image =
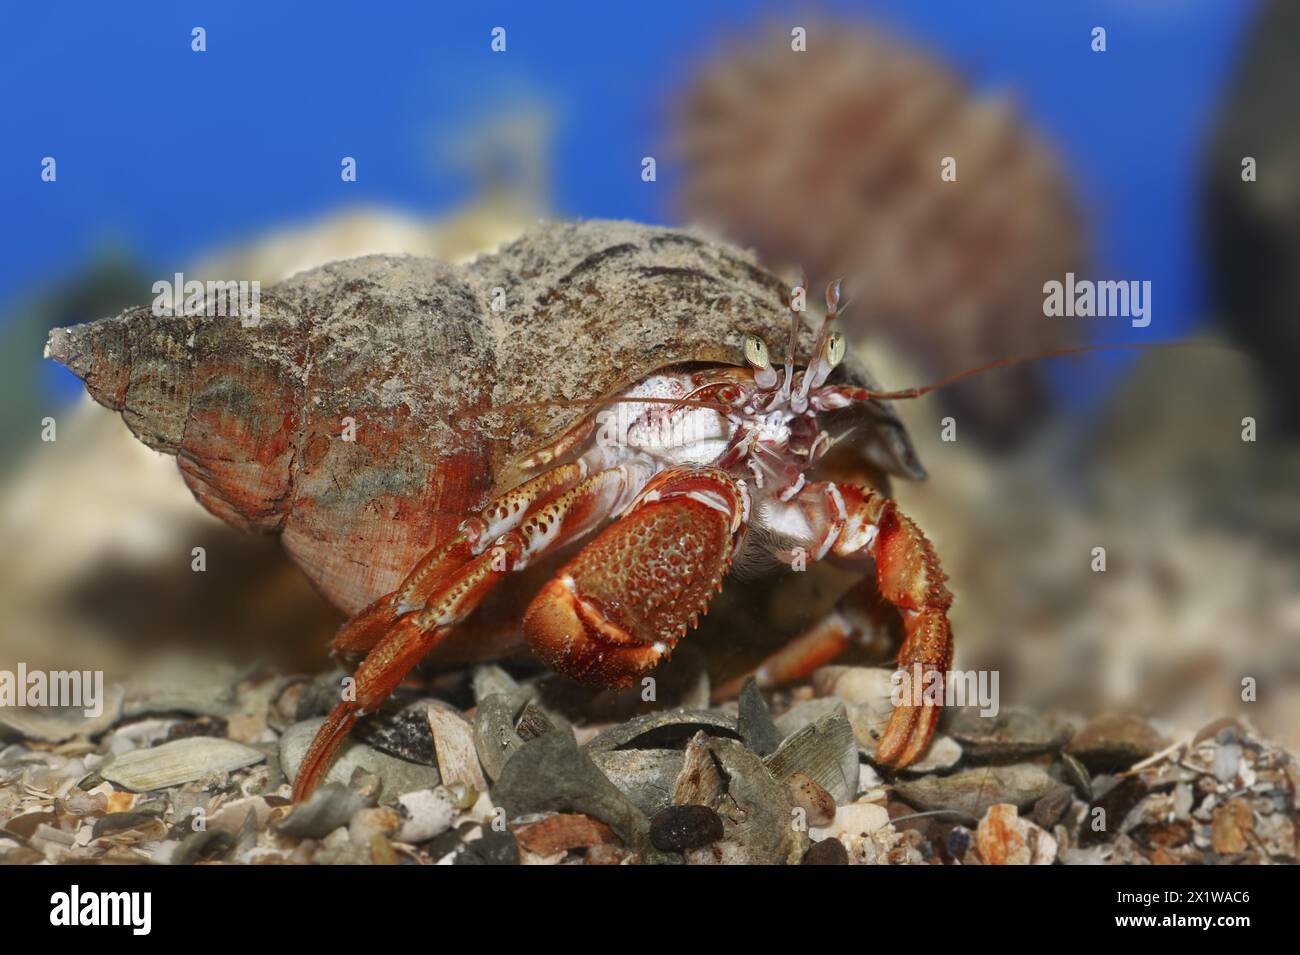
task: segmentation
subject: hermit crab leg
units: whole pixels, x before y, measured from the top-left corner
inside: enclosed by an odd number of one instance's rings
[[[354,692],[335,707],[313,740],[299,770],[294,787],[295,802],[308,797],[325,773],[333,756],[358,717],[377,708],[417,664],[437,644],[465,619],[504,576],[524,568],[531,560],[583,536],[616,510],[622,497],[636,479],[627,465],[600,471],[528,514],[518,528],[509,530],[456,571],[443,579],[422,607],[402,614],[379,638],[354,674]]]
[[[833,610],[762,661],[759,667],[729,680],[716,687],[711,694],[712,703],[721,703],[738,696],[746,680],[752,676],[760,687],[773,687],[797,682],[809,676],[817,669],[830,663],[848,648],[853,641],[859,638],[859,631],[837,610]]]
[[[896,504],[873,491],[843,486],[839,490],[856,513],[865,516],[874,513],[875,539],[865,546],[874,545],[877,581],[882,596],[901,611],[906,635],[897,659],[898,667],[910,673],[919,665],[923,681],[933,678],[938,697],[928,695],[919,706],[904,704],[895,708],[877,748],[877,761],[902,767],[914,762],[926,749],[938,721],[944,679],[952,664],[953,649],[952,630],[946,614],[953,600],[931,542],[911,519],[900,512]],[[839,556],[852,556],[864,550],[843,533],[833,549]]]
[[[520,467],[525,471],[532,471],[546,466],[570,453],[590,437],[596,428],[595,416],[588,416],[563,434],[551,444],[537,450],[520,462]]]
[[[625,688],[659,664],[707,609],[745,535],[751,503],[746,485],[718,468],[682,468],[665,470],[649,483],[626,514],[606,528],[557,573],[532,602],[524,618],[524,633],[535,653],[553,669],[575,680]]]
[[[379,598],[343,624],[330,646],[333,655],[342,656],[369,651],[396,619],[403,614],[424,607],[448,576],[484,550],[500,535],[515,528],[533,511],[576,485],[587,475],[585,462],[577,461],[553,468],[501,495],[463,522],[452,536],[420,561],[397,589]]]
[[[915,761],[926,749],[938,720],[944,679],[951,664],[953,649],[951,628],[946,614],[953,600],[932,545],[914,522],[900,511],[896,503],[873,489],[847,484],[819,483],[807,485],[776,519],[801,532],[811,561],[831,555],[852,560],[874,556],[877,588],[881,597],[900,612],[905,634],[896,665],[911,677],[919,664],[923,687],[933,687],[917,705],[897,705],[877,746],[876,761],[901,767]],[[802,678],[841,652],[863,629],[838,611],[765,660],[755,673],[761,685],[774,685]],[[738,691],[740,681],[733,681],[719,688],[714,698]]]

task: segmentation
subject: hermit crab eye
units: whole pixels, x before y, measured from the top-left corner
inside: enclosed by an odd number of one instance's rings
[[[846,347],[844,336],[838,332],[830,333],[827,343],[826,350],[826,360],[832,368],[838,365],[845,357]]]
[[[763,340],[755,336],[746,336],[744,343],[744,356],[746,361],[756,369],[767,369],[771,364],[767,347]]]

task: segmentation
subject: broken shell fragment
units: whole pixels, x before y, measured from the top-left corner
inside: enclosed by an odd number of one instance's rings
[[[433,739],[439,773],[444,784],[461,783],[480,792],[487,791],[488,787],[476,750],[474,728],[459,712],[441,705],[429,704],[427,708],[427,720]]]
[[[847,802],[856,797],[859,774],[858,745],[846,714],[842,708],[820,718],[814,723],[789,736],[764,763],[776,779],[784,781],[796,773],[803,773],[828,792],[837,803]]]
[[[782,737],[771,716],[767,704],[758,688],[756,681],[751,677],[745,681],[738,699],[738,730],[743,742],[753,751],[764,758],[774,752],[781,743]]]
[[[190,737],[118,755],[99,769],[99,775],[119,786],[137,792],[166,788],[201,779],[209,774],[234,771],[266,760],[264,752],[233,741],[209,737]]]
[[[571,813],[559,813],[534,822],[515,827],[514,834],[521,848],[541,856],[598,846],[617,844],[618,839],[610,828],[599,821],[581,814]]]
[[[477,706],[474,723],[474,738],[476,752],[487,777],[493,781],[497,780],[510,757],[522,746],[524,742],[515,729],[515,716],[522,703],[519,695],[528,692],[523,690],[510,694],[493,694],[483,699]]]
[[[540,812],[578,812],[603,821],[629,846],[639,848],[648,845],[648,819],[597,767],[588,753],[580,749],[567,733],[555,732],[521,744],[506,763],[491,791],[493,802],[505,810],[509,819]]]
[[[846,709],[846,702],[834,697],[829,697],[803,701],[796,704],[775,718],[775,725],[783,739],[814,723],[823,717]]]
[[[716,760],[708,746],[708,737],[701,730],[689,742],[672,788],[671,801],[675,805],[694,804],[717,806],[726,791],[726,783]]]
[[[792,804],[785,784],[775,779],[761,760],[738,740],[718,737],[708,739],[706,745],[718,764],[727,789],[713,807],[724,820],[727,840],[744,846],[750,861],[756,864],[780,864],[789,862],[795,843],[792,822]]]

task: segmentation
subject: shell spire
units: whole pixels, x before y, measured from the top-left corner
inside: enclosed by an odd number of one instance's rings
[[[98,403],[120,412],[133,433],[149,447],[174,455],[181,449],[188,414],[192,380],[192,348],[197,320],[186,317],[155,317],[149,308],[134,308],[115,317],[50,331],[44,354],[62,364],[84,381],[88,391]]]
[[[277,530],[290,503],[291,463],[297,449],[298,411],[302,400],[301,357],[285,347],[295,325],[295,312],[283,303],[263,298],[258,327],[243,327],[238,317],[155,314],[153,307],[132,308],[114,317],[50,331],[44,353],[80,377],[96,402],[119,412],[132,433],[151,449],[177,456],[182,476],[199,501],[211,512],[236,526],[252,530]]]

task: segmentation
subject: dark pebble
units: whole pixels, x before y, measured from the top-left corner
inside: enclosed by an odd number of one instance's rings
[[[838,838],[828,838],[813,844],[804,855],[801,861],[801,865],[847,865],[849,861],[847,851]]]
[[[146,812],[118,812],[107,814],[95,821],[92,832],[92,838],[99,838],[116,832],[133,829],[159,819],[158,813]]]
[[[515,836],[509,830],[497,831],[487,827],[480,839],[467,843],[454,860],[455,865],[519,865],[519,849]]]
[[[704,846],[719,840],[723,837],[724,831],[722,819],[713,809],[703,805],[668,806],[654,815],[650,825],[650,841],[655,848],[667,852],[680,852]]]
[[[1063,817],[1072,804],[1074,793],[1069,787],[1062,787],[1040,798],[1034,805],[1031,817],[1036,824],[1050,832],[1053,828]]]
[[[971,846],[972,834],[968,827],[958,826],[949,831],[945,848],[950,859],[958,861],[963,860]]]
[[[455,828],[449,829],[423,845],[433,859],[438,859],[455,850],[459,849],[464,841],[466,835],[475,828],[476,823],[468,821]]]
[[[436,752],[427,713],[428,702],[418,701],[399,710],[383,710],[359,724],[354,733],[355,737],[379,750],[402,759],[422,765],[437,766]]]
[[[1078,835],[1078,845],[1085,848],[1103,843],[1112,838],[1111,831],[1117,832],[1129,811],[1141,801],[1148,792],[1138,776],[1129,776],[1109,786],[1109,780],[1104,780],[1099,788],[1100,792],[1083,819]],[[1103,829],[1094,829],[1091,823],[1094,818],[1104,820]],[[1104,809],[1104,816],[1095,816],[1093,812],[1097,808]]]
[[[168,729],[165,741],[172,741],[185,738],[200,737],[210,737],[225,738],[227,731],[227,722],[224,718],[208,716],[201,716],[195,719],[176,723]]]

